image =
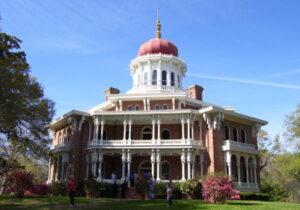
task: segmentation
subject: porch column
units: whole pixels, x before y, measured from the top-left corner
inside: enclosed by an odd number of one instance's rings
[[[96,176],[96,170],[97,158],[97,154],[95,150],[92,155],[92,168],[93,178],[97,177]]]
[[[99,128],[99,123],[100,125],[99,119],[97,116],[94,121],[94,140],[98,140]]]
[[[238,176],[238,180],[240,186],[241,180],[241,176],[240,163],[240,156],[237,156],[237,162]]]
[[[227,164],[228,171],[228,175],[231,179],[232,175],[231,164],[231,161],[228,161]]]
[[[127,152],[127,180],[129,180],[129,178],[131,171],[130,173],[131,162],[132,158],[131,160],[131,154],[129,149]],[[128,181],[128,187],[130,187],[130,181]]]
[[[187,121],[187,139],[190,140],[190,118],[188,118]]]
[[[162,180],[160,178],[160,169],[161,155],[158,149],[156,157],[157,165],[157,172],[156,181],[160,182],[158,181]]]
[[[155,119],[152,119],[152,144],[156,143],[155,142]]]
[[[194,119],[191,124],[192,128],[192,130],[191,135],[192,135],[191,139],[194,140]]]
[[[89,139],[87,140],[91,141],[92,139],[92,126],[93,122],[90,121],[88,122],[89,126],[89,138],[88,136]]]
[[[202,178],[204,174],[204,154],[202,151],[200,154],[200,174]]]
[[[142,110],[146,110],[146,99],[144,97],[143,102],[144,109]]]
[[[131,139],[132,125],[132,120],[129,120],[129,129],[128,140],[128,144],[131,144]]]
[[[126,154],[124,150],[122,150],[122,158],[121,156],[122,164],[122,175],[121,179],[123,182],[126,178],[125,177],[125,167],[126,161],[127,159]]]
[[[151,157],[151,176],[153,177],[151,177],[154,181],[155,177],[154,179],[155,175],[155,155],[154,150],[152,150]]]
[[[172,109],[175,110],[176,109],[175,104],[175,98],[172,98]],[[176,79],[175,80],[176,82]],[[177,86],[176,85],[176,87],[177,87]]]
[[[186,139],[185,138],[185,128],[184,123],[185,125],[185,120],[182,116],[181,122],[182,128],[182,140]]]
[[[231,161],[231,153],[230,152],[226,152],[225,160],[226,160],[225,164],[227,165],[228,171],[228,175],[231,179],[232,176],[232,172]]]
[[[188,171],[188,175],[187,179],[191,179],[191,153],[188,149],[187,158],[187,163]]]
[[[159,118],[157,121],[158,128],[157,131],[158,129],[157,134],[157,144],[160,144],[161,142],[160,127],[161,129],[160,124],[161,126],[161,121]]]
[[[180,180],[184,181],[185,179],[185,160],[186,162],[185,152],[183,148],[181,156],[182,171],[182,179]]]
[[[103,119],[101,122],[101,139],[100,137],[101,143],[103,141],[104,127],[105,122]]]
[[[125,118],[123,121],[124,128],[123,131],[123,141],[126,141],[126,129],[127,121]]]
[[[103,153],[100,151],[98,154],[99,167],[98,170],[98,176],[97,181],[100,182],[102,181],[102,169],[103,157]]]
[[[201,146],[203,146],[203,141],[202,132],[202,128],[203,122],[201,118],[199,121],[199,138]]]
[[[193,152],[192,156],[191,165],[192,163],[191,167],[192,171],[191,172],[191,178],[194,179],[195,177],[195,155]]]
[[[247,185],[250,181],[249,180],[249,170],[248,166],[249,168],[248,161],[248,157],[246,156],[245,166],[246,168],[246,179]]]
[[[257,166],[256,159],[254,156],[254,168],[253,166],[254,170],[254,183],[257,183],[257,172],[256,174]]]

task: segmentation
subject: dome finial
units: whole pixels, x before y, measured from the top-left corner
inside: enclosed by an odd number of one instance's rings
[[[161,27],[159,15],[159,7],[157,10],[157,14],[156,29],[156,38],[161,38],[161,31],[160,33]]]

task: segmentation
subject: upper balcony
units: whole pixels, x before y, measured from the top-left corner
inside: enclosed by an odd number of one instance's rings
[[[88,143],[88,148],[141,148],[139,149],[146,148],[144,149],[153,148],[166,148],[170,149],[183,148],[194,148],[205,149],[205,146],[204,146],[202,141],[196,140],[190,140],[184,139],[186,140],[178,139],[170,139],[166,140],[165,139],[161,140],[93,140]]]
[[[71,149],[70,142],[65,142],[58,144],[51,147],[51,151],[54,152],[69,152]]]
[[[224,144],[222,147],[223,151],[232,151],[248,153],[253,154],[259,154],[259,150],[258,152],[256,145],[244,143],[230,140],[226,140],[225,139]]]

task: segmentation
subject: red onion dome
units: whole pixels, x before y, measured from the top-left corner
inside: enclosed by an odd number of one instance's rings
[[[141,56],[149,54],[156,54],[160,53],[165,54],[176,56],[178,56],[178,50],[176,46],[172,43],[167,40],[165,40],[160,38],[156,38],[148,41],[141,45],[141,46],[138,52],[138,55]]]

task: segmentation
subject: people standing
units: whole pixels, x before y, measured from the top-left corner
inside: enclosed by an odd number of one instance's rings
[[[75,193],[77,186],[76,182],[73,176],[70,176],[70,177],[67,183],[69,193],[71,205],[74,206],[75,204],[74,200],[75,194]]]
[[[169,185],[168,183],[167,188],[167,196],[168,206],[172,206],[173,191],[173,188],[170,183]]]
[[[111,175],[111,180],[113,184],[116,183],[116,175],[113,171]]]
[[[153,200],[155,196],[155,185],[153,181],[150,181],[150,191],[149,189],[150,193],[150,199]]]
[[[134,187],[134,181],[135,177],[133,173],[131,173],[129,177],[130,181],[130,186],[133,187]]]
[[[127,183],[125,180],[121,185],[121,198],[126,199],[127,184]]]

